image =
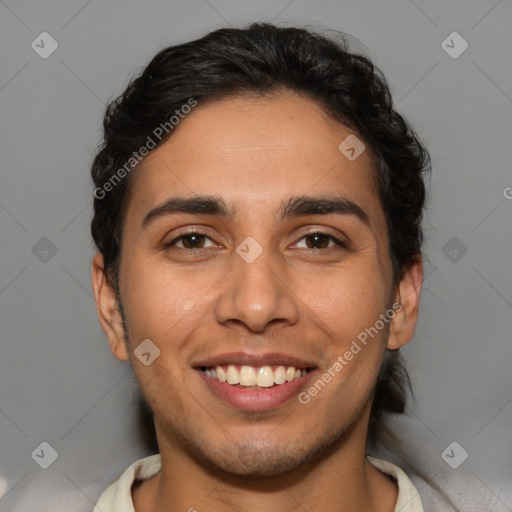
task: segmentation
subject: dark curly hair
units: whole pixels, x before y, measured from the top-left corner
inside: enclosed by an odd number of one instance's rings
[[[198,103],[248,94],[263,96],[286,90],[306,96],[317,102],[331,118],[354,130],[364,142],[372,157],[375,178],[381,202],[387,221],[394,280],[396,284],[408,266],[421,257],[423,238],[421,223],[425,199],[424,173],[430,169],[430,159],[427,151],[404,118],[394,110],[391,94],[383,74],[366,56],[350,52],[347,38],[339,32],[332,38],[299,28],[284,28],[265,23],[255,23],[244,29],[227,28],[216,30],[197,40],[164,49],[156,55],[138,77],[131,81],[122,95],[108,105],[104,120],[104,140],[93,162],[91,171],[95,186],[94,215],[91,225],[93,239],[99,251],[103,254],[108,282],[118,293],[123,223],[134,173],[123,172],[123,179],[112,180],[120,177],[119,171],[147,141],[157,126],[165,123],[193,98]],[[383,413],[404,413],[410,382],[398,351],[388,351],[375,387],[369,429],[369,443],[376,443],[381,430]],[[173,134],[170,130],[156,145],[160,145]]]

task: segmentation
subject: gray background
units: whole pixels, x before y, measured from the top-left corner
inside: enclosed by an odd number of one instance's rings
[[[354,2],[327,0],[237,1],[227,0],[155,1],[49,1],[7,0],[0,2],[0,159],[1,167],[0,210],[1,244],[0,287],[1,354],[0,361],[0,473],[8,489],[0,510],[59,510],[59,496],[69,500],[62,510],[90,511],[102,490],[132,462],[148,453],[137,431],[135,387],[127,365],[113,358],[97,320],[90,284],[92,188],[88,170],[100,135],[105,103],[121,93],[130,77],[141,70],[158,49],[200,36],[224,25],[242,26],[256,20],[345,31],[355,37],[387,76],[399,111],[409,119],[431,152],[433,167],[428,215],[425,224],[427,263],[419,326],[412,342],[404,350],[417,398],[407,417],[396,423],[399,435],[434,480],[452,496],[462,510],[512,510],[512,337],[512,228],[511,122],[512,118],[512,2],[508,0],[452,1],[370,0]],[[440,455],[455,440],[470,454],[458,469],[450,468]],[[40,468],[30,455],[44,441],[58,451],[58,459],[47,469]],[[49,32],[60,46],[45,60],[30,47],[43,30]],[[459,58],[451,58],[440,44],[455,30],[470,44]],[[48,252],[48,240],[52,240],[57,252]],[[422,497],[428,491],[420,485]]]

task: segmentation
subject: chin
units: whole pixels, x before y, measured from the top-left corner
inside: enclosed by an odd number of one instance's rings
[[[296,453],[288,453],[283,450],[267,452],[256,449],[252,447],[241,447],[235,453],[225,454],[220,458],[218,456],[210,457],[206,457],[204,453],[200,455],[202,459],[203,464],[214,470],[217,475],[220,473],[230,480],[241,480],[245,481],[256,480],[260,481],[268,478],[286,475],[298,470],[303,463],[304,457],[300,454]]]
[[[306,466],[310,467],[326,458],[336,449],[335,445],[342,442],[343,433],[339,433],[332,438],[320,440],[309,439],[308,446],[297,440],[288,439],[286,443],[277,444],[265,440],[233,443],[222,446],[199,446],[194,443],[187,442],[187,450],[190,456],[206,469],[217,476],[221,475],[232,481],[248,482],[252,480],[262,482],[269,478],[290,475],[301,470]]]

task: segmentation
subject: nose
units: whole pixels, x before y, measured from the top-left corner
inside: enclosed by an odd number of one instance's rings
[[[252,332],[263,332],[269,324],[280,322],[291,325],[295,324],[298,320],[299,311],[297,302],[298,298],[277,256],[272,256],[270,249],[265,249],[254,261],[246,260],[237,253],[233,253],[234,267],[219,284],[221,288],[219,295],[216,309],[217,319],[221,324],[242,324]]]

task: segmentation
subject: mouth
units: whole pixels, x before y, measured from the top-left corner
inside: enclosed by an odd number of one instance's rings
[[[275,409],[294,398],[305,388],[316,368],[313,364],[295,359],[282,356],[276,354],[256,357],[245,354],[231,354],[216,359],[202,362],[193,366],[197,373],[211,393],[224,402],[240,410],[249,411],[259,411]]]
[[[249,389],[267,389],[272,387],[279,386],[298,379],[306,375],[312,369],[308,368],[297,368],[293,366],[276,365],[272,366],[267,365],[256,367],[245,365],[231,365],[221,365],[209,367],[200,367],[200,369],[206,376],[232,386]]]

